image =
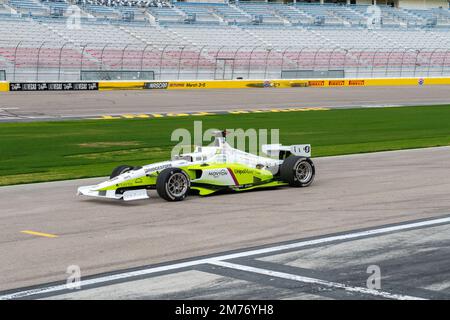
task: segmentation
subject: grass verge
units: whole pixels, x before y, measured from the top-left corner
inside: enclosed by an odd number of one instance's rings
[[[0,124],[0,185],[40,182],[108,175],[113,168],[120,164],[142,165],[169,158],[171,149],[179,141],[170,141],[172,131],[178,128],[186,128],[193,133],[193,121],[203,120],[203,129],[214,128],[231,128],[280,129],[280,143],[287,144],[312,143],[314,157],[414,148],[450,145],[450,106],[427,106],[421,107],[378,108],[368,109],[339,109],[323,111],[236,114],[152,119],[94,120],[54,122],[8,123]]]

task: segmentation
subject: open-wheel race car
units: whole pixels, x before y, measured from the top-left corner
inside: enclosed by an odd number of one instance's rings
[[[125,165],[119,166],[112,171],[110,179],[96,185],[78,187],[78,195],[115,199],[136,200],[149,198],[147,190],[156,189],[159,196],[168,201],[181,201],[190,193],[195,192],[202,196],[208,195],[225,190],[240,191],[281,186],[306,187],[312,183],[315,175],[315,168],[311,158],[311,146],[307,144],[286,146],[279,144],[270,144],[262,145],[262,150],[268,157],[259,156],[233,148],[226,142],[226,131],[217,131],[212,145],[204,147],[196,146],[194,152],[173,156],[172,160],[136,167]]]

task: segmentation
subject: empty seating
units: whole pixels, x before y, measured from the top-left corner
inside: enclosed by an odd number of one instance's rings
[[[189,26],[178,26],[174,25],[167,28],[172,31],[184,39],[188,39],[190,43],[199,46],[214,46],[218,47],[223,46],[246,46],[263,45],[263,43],[255,37],[239,28],[223,26],[204,26],[202,27],[193,25]]]
[[[240,3],[239,6],[240,8],[252,16],[254,16],[258,17],[258,16],[262,17],[262,21],[265,23],[282,23],[283,21],[280,17],[276,12],[274,6],[268,4],[252,3]]]
[[[201,3],[188,3],[180,2],[177,6],[180,10],[184,12],[187,16],[195,16],[195,20],[199,22],[218,22],[220,21],[215,14],[215,13],[212,8],[211,5],[205,5]]]
[[[8,77],[26,80],[30,74],[41,79],[77,79],[80,70],[153,70],[159,79],[178,78],[214,78],[225,74],[247,78],[252,77],[280,76],[281,70],[294,69],[345,69],[348,75],[399,76],[415,74],[426,75],[441,75],[450,68],[450,11],[443,9],[423,10],[381,7],[382,28],[369,29],[366,25],[372,7],[360,5],[307,4],[255,3],[176,3],[172,5],[161,1],[107,1],[77,1],[81,13],[80,28],[67,28],[67,19],[49,15],[53,8],[61,9],[67,17],[70,2],[61,0],[12,0],[0,6],[0,28],[15,31],[0,33],[0,69],[6,69]],[[127,12],[133,13],[135,19],[123,19]],[[9,6],[14,7],[19,14],[11,14]],[[186,19],[195,15],[196,19]]]
[[[167,0],[79,0],[72,2],[65,0],[9,0],[9,5],[23,15],[42,16],[48,15],[51,8],[59,8],[65,11],[70,4],[75,3],[82,9],[83,13],[98,18],[121,20],[124,12],[133,12],[135,20],[142,21],[153,18],[158,23],[181,23],[250,24],[269,24],[308,25],[312,26],[319,25],[338,27],[355,26],[364,26],[369,18],[373,13],[368,5],[346,5],[307,3],[284,4],[280,3],[240,1],[233,4],[215,3],[176,2],[172,4]],[[395,8],[388,6],[380,5],[382,24],[387,27],[450,27],[450,14],[448,9],[436,9],[424,10]],[[195,15],[196,21],[186,19]],[[0,15],[3,10],[0,6]]]
[[[49,12],[48,8],[40,3],[39,1],[35,0],[9,0],[9,4],[13,7],[20,13],[28,15],[47,15]]]
[[[185,17],[182,12],[176,11],[175,9],[168,7],[149,7],[147,10],[151,15],[155,17],[158,22],[177,22],[177,21],[181,22],[184,17]]]

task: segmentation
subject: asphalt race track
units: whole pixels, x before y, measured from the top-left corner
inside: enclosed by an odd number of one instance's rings
[[[313,186],[302,189],[284,188],[202,198],[193,196],[180,203],[170,203],[158,198],[155,192],[150,193],[151,199],[129,203],[80,198],[75,195],[77,186],[98,182],[102,178],[4,187],[0,188],[2,203],[0,210],[0,299],[21,298],[107,299],[142,298],[161,299],[202,298],[249,299],[450,299],[450,147],[441,147],[314,159],[318,173]],[[80,266],[82,279],[81,290],[68,290],[65,285],[67,268],[72,265]],[[381,277],[380,288],[368,288],[367,281],[374,267],[379,269]]]
[[[24,121],[50,119],[85,118],[131,114],[178,113],[187,112],[245,110],[272,108],[319,107],[346,107],[408,105],[450,104],[449,86],[399,86],[397,87],[379,87],[301,88],[279,89],[267,88],[255,89],[193,90],[168,91],[160,90],[81,92],[9,92],[1,93],[0,108],[0,121]]]

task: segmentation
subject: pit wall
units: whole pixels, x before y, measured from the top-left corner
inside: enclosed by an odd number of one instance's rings
[[[9,91],[9,83],[7,82],[0,82],[0,92],[5,91]]]
[[[393,86],[438,85],[450,85],[450,78],[382,78],[378,79],[310,79],[288,80],[284,79],[280,80],[225,80],[197,81],[165,81],[137,82],[99,82],[99,90],[148,89],[187,90],[185,89],[234,89],[257,88],[280,88],[303,87],[344,87],[367,86]]]
[[[84,90],[88,91],[105,90],[178,90],[201,89],[235,89],[258,88],[281,88],[304,87],[341,87],[376,86],[409,86],[444,85],[450,85],[450,78],[373,78],[369,79],[308,79],[288,80],[284,79],[272,80],[239,80],[181,81],[110,81],[88,82],[25,82],[21,83],[15,82],[0,82],[0,91],[79,91]]]

